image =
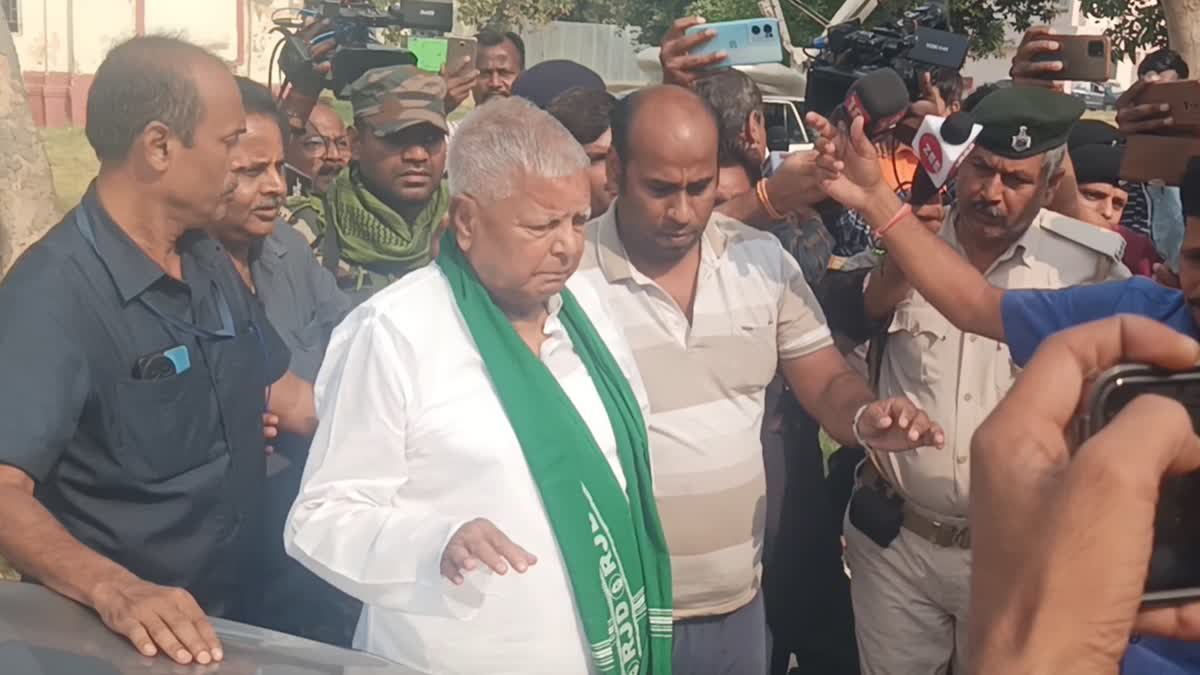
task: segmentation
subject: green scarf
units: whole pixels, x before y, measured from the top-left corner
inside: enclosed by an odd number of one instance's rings
[[[594,661],[599,673],[627,675],[671,675],[672,593],[669,557],[653,494],[646,425],[630,385],[609,350],[570,291],[563,289],[560,317],[603,402],[615,437],[626,485],[625,494],[581,415],[551,373],[523,342],[477,278],[450,232],[442,240],[438,262],[452,289],[458,307],[475,342],[511,426],[520,443],[563,556]]]
[[[432,238],[448,207],[448,189],[444,180],[424,209],[412,223],[408,222],[369,191],[363,183],[356,167],[352,167],[338,176],[325,197],[326,228],[333,226],[337,231],[342,259],[351,264],[364,265],[383,264],[403,266],[404,272],[424,266],[431,261]]]

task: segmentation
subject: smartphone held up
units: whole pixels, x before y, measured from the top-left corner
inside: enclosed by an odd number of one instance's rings
[[[783,62],[783,48],[778,19],[760,18],[698,25],[687,29],[686,35],[695,35],[709,31],[715,33],[714,37],[707,42],[694,48],[690,53],[694,56],[703,56],[724,52],[727,57],[709,69],[720,69],[734,66],[753,65]]]
[[[1155,518],[1152,553],[1143,598],[1145,604],[1175,603],[1200,599],[1200,471],[1166,479],[1161,486]],[[1167,373],[1138,365],[1121,365],[1106,371],[1098,376],[1086,405],[1076,421],[1075,436],[1077,446],[1096,434],[1131,401],[1144,394],[1154,394],[1177,400],[1188,410],[1194,428],[1200,430],[1200,368],[1182,372]]]

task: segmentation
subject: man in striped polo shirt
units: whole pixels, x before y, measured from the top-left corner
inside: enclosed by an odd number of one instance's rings
[[[675,614],[674,672],[684,674],[730,673],[764,675],[768,644],[759,588],[766,505],[764,469],[760,437],[766,388],[779,366],[804,407],[840,442],[861,443],[884,452],[942,443],[942,430],[905,398],[876,402],[866,382],[848,367],[834,346],[820,309],[797,264],[773,237],[713,212],[718,172],[718,126],[715,111],[691,91],[671,86],[646,88],[619,102],[613,113],[609,175],[619,189],[614,207],[589,225],[587,248],[579,271],[602,290],[631,344],[650,397],[650,446],[658,507],[671,554]]]

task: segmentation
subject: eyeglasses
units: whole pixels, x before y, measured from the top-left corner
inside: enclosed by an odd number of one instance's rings
[[[352,151],[347,136],[340,136],[336,138],[329,138],[319,134],[309,134],[301,139],[301,146],[303,154],[311,158],[323,157],[333,155],[347,155]]]

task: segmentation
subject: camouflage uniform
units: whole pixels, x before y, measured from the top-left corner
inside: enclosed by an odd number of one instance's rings
[[[347,248],[350,243],[338,227],[328,227],[345,205],[338,202],[338,183],[357,176],[355,166],[351,165],[326,195],[294,194],[289,197],[283,216],[308,242],[323,265],[335,274],[342,289],[350,294],[357,304],[412,269],[424,265],[428,246],[422,237],[417,237],[416,264],[359,264],[347,258]],[[446,84],[442,77],[419,70],[413,66],[394,66],[369,70],[350,86],[350,98],[356,119],[366,122],[377,137],[384,137],[420,124],[428,124],[444,132],[448,130],[444,107]],[[431,203],[440,199],[438,221],[444,216],[446,199],[444,186],[431,197]],[[374,231],[387,230],[382,224],[372,223]],[[375,208],[387,208],[378,203]]]

